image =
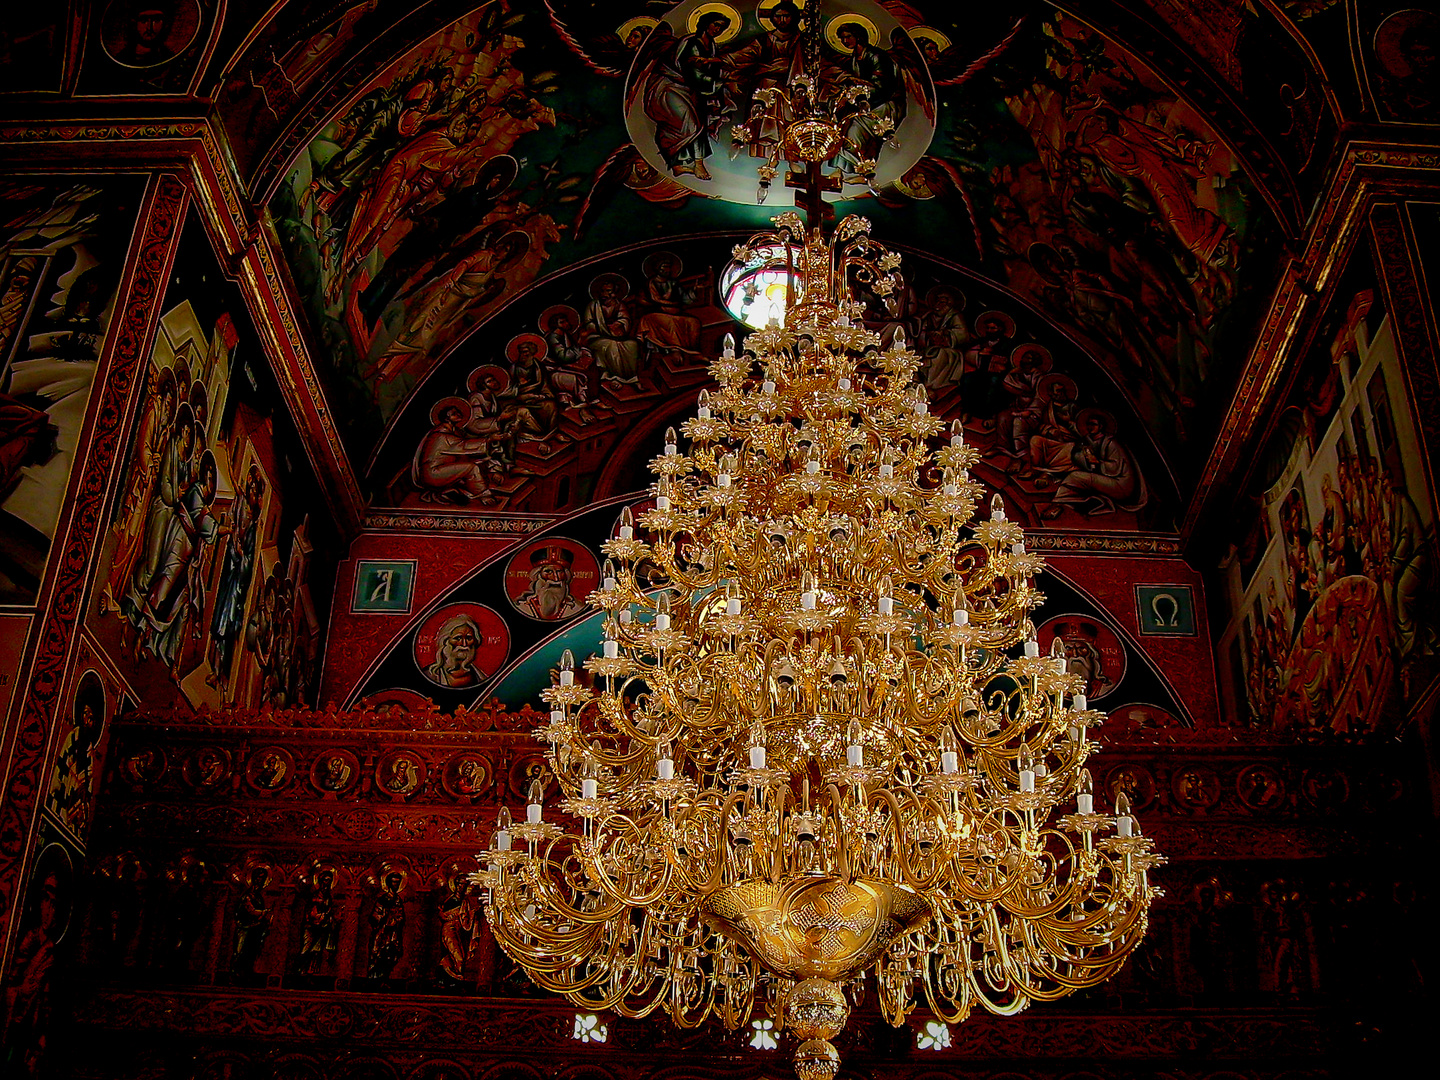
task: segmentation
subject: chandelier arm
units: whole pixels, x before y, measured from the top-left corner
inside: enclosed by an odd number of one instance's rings
[[[717,854],[724,852],[728,855],[728,849],[733,846],[728,842],[729,816],[732,809],[746,796],[743,789],[731,793],[724,801],[719,811],[717,833],[715,848]],[[702,895],[712,892],[720,886],[727,859],[723,855],[716,858],[711,868],[709,877],[697,888]]]
[[[893,848],[896,866],[900,871],[906,885],[917,892],[922,893],[932,887],[941,875],[939,869],[927,879],[916,876],[910,864],[909,855],[901,841],[905,838],[897,831],[903,818],[901,806],[893,792],[884,787],[876,787],[872,796],[880,798],[892,811],[891,827],[894,839]]]
[[[786,806],[794,802],[794,794],[787,783],[780,783],[773,789],[759,789],[757,793],[760,797],[760,807],[778,823],[786,820],[785,815]],[[763,861],[768,867],[767,878],[771,885],[779,885],[783,872],[784,849],[779,836],[770,844],[769,857]],[[767,808],[765,802],[770,804]]]
[[[603,891],[617,901],[630,907],[643,907],[654,902],[663,895],[669,883],[670,869],[666,866],[661,880],[655,892],[637,895],[632,892],[623,891],[616,885],[614,875],[605,867],[600,839],[596,839],[587,845],[582,841],[582,862],[586,864],[586,869],[597,877]],[[643,844],[644,834],[632,819],[623,814],[614,813],[607,822],[607,826],[619,821],[634,833],[637,842]]]

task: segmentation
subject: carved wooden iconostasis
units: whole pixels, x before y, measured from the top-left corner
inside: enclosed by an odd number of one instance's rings
[[[788,1074],[772,1024],[735,1032],[592,1014],[536,990],[493,944],[469,874],[503,803],[515,807],[543,761],[535,711],[563,651],[593,652],[602,545],[649,497],[646,464],[695,406],[723,337],[746,334],[743,287],[721,289],[730,250],[777,211],[697,194],[694,172],[659,169],[629,139],[626,108],[646,114],[637,51],[670,4],[497,0],[289,0],[280,4],[98,0],[12,11],[0,28],[0,1014],[7,1075],[570,1080]],[[1124,791],[1170,863],[1138,958],[1099,991],[945,1029],[921,1009],[899,1030],[869,1015],[844,1047],[847,1076],[1330,1077],[1398,1055],[1434,984],[1433,869],[1437,673],[1437,246],[1440,242],[1436,17],[1426,8],[1358,0],[1036,0],[986,7],[894,0],[883,5],[921,54],[934,89],[934,137],[916,164],[875,196],[842,202],[905,256],[901,296],[866,298],[865,325],[920,352],[930,403],[983,453],[974,471],[1046,558],[1040,645],[1058,640],[1105,720],[1094,776],[1107,799]],[[753,94],[776,29],[736,3],[730,94]]]

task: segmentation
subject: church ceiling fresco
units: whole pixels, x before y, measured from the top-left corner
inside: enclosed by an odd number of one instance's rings
[[[377,506],[545,512],[575,508],[632,490],[668,425],[680,423],[709,381],[704,358],[719,352],[724,334],[743,330],[718,299],[714,268],[726,260],[732,240],[688,240],[655,244],[557,275],[508,306],[492,326],[504,331],[472,334],[448,356],[391,425],[369,472],[372,497]],[[1107,372],[1023,303],[972,274],[914,255],[903,292],[892,309],[871,295],[865,321],[887,338],[901,332],[925,357],[923,375],[937,415],[965,421],[969,437],[985,454],[976,476],[1006,495],[1018,520],[1045,527],[1161,530],[1173,527],[1176,490],[1160,453]]]
[[[640,157],[622,126],[622,78],[652,16],[573,5],[519,5],[496,1],[454,21],[356,89],[296,160],[271,201],[271,212],[310,322],[315,350],[353,458],[361,462],[428,374],[468,332],[511,338],[510,305],[534,282],[649,235],[739,230],[764,220],[769,210],[699,197]],[[891,5],[929,59],[941,104],[935,138],[919,164],[875,199],[851,200],[840,209],[871,214],[888,239],[924,251],[943,235],[947,252],[1019,295],[1098,358],[1169,456],[1186,461],[1209,425],[1201,407],[1223,402],[1233,385],[1236,344],[1248,329],[1276,251],[1273,211],[1286,196],[1258,191],[1239,155],[1196,106],[1178,97],[1155,67],[1070,16],[1039,4],[1014,12],[979,15],[962,26],[941,12],[925,24],[919,11]],[[740,93],[756,76],[745,51],[776,50],[775,29],[747,21],[725,48],[735,59],[728,92]]]

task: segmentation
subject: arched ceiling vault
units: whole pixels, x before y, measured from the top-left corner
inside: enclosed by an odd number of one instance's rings
[[[770,210],[698,199],[638,158],[622,123],[624,75],[632,58],[617,31],[668,11],[667,2],[550,0],[284,0],[204,10],[190,68],[136,88],[150,102],[187,97],[212,112],[243,191],[273,230],[312,359],[353,469],[373,505],[406,506],[429,500],[506,509],[565,510],[593,490],[622,430],[630,440],[686,408],[703,383],[702,358],[730,327],[713,282],[729,244],[766,220]],[[1181,8],[1154,0],[1037,0],[964,10],[938,0],[886,0],[885,7],[905,28],[930,28],[939,125],[925,158],[896,185],[840,209],[873,217],[878,235],[907,252],[914,275],[900,315],[876,328],[926,336],[932,393],[983,438],[995,480],[1039,517],[1064,525],[1173,529],[1228,408],[1257,320],[1318,195],[1334,134],[1369,92],[1331,74],[1345,58],[1310,29],[1351,19],[1349,2],[1213,1]],[[505,383],[505,426],[517,429],[491,493],[429,490],[415,478],[442,399],[467,398],[472,426],[484,424],[486,378]],[[1096,504],[1056,511],[1037,424],[1060,415],[1073,428],[1088,409],[1147,483],[1128,492],[1134,512]],[[599,378],[560,353],[593,353],[589,310],[612,272],[639,353],[637,383]],[[79,94],[121,93],[93,75],[105,31],[96,14],[75,31],[61,82]],[[684,323],[657,330],[653,268],[666,252],[679,268]],[[548,400],[520,403],[519,339],[533,334]]]
[[[620,124],[622,76],[629,58],[614,31],[632,17],[664,13],[664,4],[434,3],[408,8],[364,2],[279,6],[249,36],[214,83],[217,105],[249,192],[270,209],[355,467],[377,502],[405,501],[404,473],[441,397],[466,395],[465,380],[487,362],[505,369],[504,342],[539,325],[519,325],[526,298],[568,306],[582,324],[589,286],[572,269],[599,265],[640,241],[679,233],[733,236],[765,220],[767,210],[707,203],[644,169]],[[1009,355],[1023,342],[1062,340],[1060,368],[1079,381],[1081,406],[1111,402],[1111,424],[1171,503],[1163,512],[1152,499],[1149,525],[1168,528],[1233,385],[1235,365],[1284,247],[1297,232],[1316,183],[1316,146],[1337,123],[1337,101],[1290,22],[1268,8],[1214,23],[1207,32],[1139,2],[1077,0],[957,16],[948,4],[888,4],[903,24],[936,27],[949,44],[931,59],[942,113],[935,140],[907,184],[845,208],[872,215],[885,238],[951,265],[1015,302],[1016,335],[991,344]],[[456,104],[493,77],[486,65],[513,72],[505,116],[468,153],[470,212],[518,226],[527,250],[483,298],[438,297],[432,272],[445,273],[439,228],[453,241],[462,222],[453,199],[373,196],[404,140],[372,119],[377,109],[405,113],[404,95],[438,94]],[[497,201],[474,191],[485,161],[509,153],[516,173]],[[1004,392],[993,388],[977,412],[981,427],[1006,426]],[[647,379],[649,393],[694,395],[695,379]],[[454,114],[432,104],[419,126],[435,131]],[[639,264],[625,281],[637,306],[647,281]],[[986,311],[965,296],[964,336]],[[548,435],[563,416],[530,420],[533,435]],[[911,330],[934,312],[916,295]],[[925,291],[959,286],[931,275]],[[365,220],[378,204],[392,221]],[[475,255],[451,252],[450,269]],[[372,136],[395,144],[367,152]]]

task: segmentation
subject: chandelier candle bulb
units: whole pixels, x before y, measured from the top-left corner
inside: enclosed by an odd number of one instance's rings
[[[964,428],[959,420],[952,421],[950,440],[950,446],[955,449],[959,449],[964,447]]]
[[[678,436],[675,427],[668,427],[665,433],[665,439],[664,454],[667,456],[676,456],[678,449]]]
[[[1038,658],[1040,654],[1040,648],[1037,640],[1031,639],[1024,642],[1024,654],[1026,658],[1033,659]]]
[[[562,654],[559,673],[559,684],[563,687],[568,687],[574,685],[574,656],[570,649],[566,649]]]
[[[767,768],[767,754],[766,747],[762,745],[752,745],[748,750],[750,766],[752,769],[759,770]]]
[[[619,655],[619,645],[617,640],[611,639],[606,639],[603,643],[603,658],[608,660],[613,659],[617,659]]]
[[[1077,784],[1077,813],[1084,815],[1089,815],[1094,813],[1093,780],[1088,769],[1082,768],[1079,773]]]
[[[508,852],[512,850],[512,836],[510,831],[511,817],[507,806],[502,805],[497,815],[496,829],[492,841],[494,850],[502,852]]]
[[[634,534],[633,519],[633,515],[630,507],[626,506],[621,511],[620,523],[618,533],[620,540],[625,541],[633,540]]]
[[[722,358],[729,360],[734,360],[736,344],[733,334],[728,333],[723,337],[722,350]],[[706,402],[701,404],[708,406],[708,392],[702,392],[706,397]]]
[[[711,419],[710,398],[710,393],[706,390],[702,390],[699,395],[697,402],[697,418],[704,420]]]

